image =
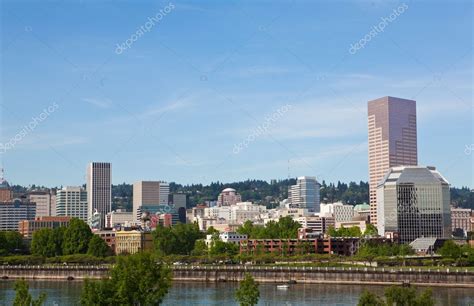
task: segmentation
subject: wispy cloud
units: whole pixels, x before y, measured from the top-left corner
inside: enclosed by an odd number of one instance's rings
[[[86,102],[97,107],[104,109],[110,108],[112,105],[112,101],[109,99],[90,98],[82,98],[82,101]]]

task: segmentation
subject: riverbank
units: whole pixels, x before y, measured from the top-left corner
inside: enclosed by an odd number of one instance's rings
[[[341,267],[299,267],[277,266],[251,266],[243,265],[221,266],[183,266],[172,266],[174,281],[208,282],[237,282],[243,279],[246,272],[252,274],[257,281],[263,283],[281,283],[294,282],[304,284],[344,284],[391,285],[409,284],[419,286],[440,286],[445,287],[474,288],[474,272],[463,269],[435,269],[397,268]],[[71,280],[98,279],[106,277],[110,266],[106,265],[86,266],[66,266],[56,265],[22,266],[2,265],[0,269],[0,279],[17,279],[22,278],[36,280]]]

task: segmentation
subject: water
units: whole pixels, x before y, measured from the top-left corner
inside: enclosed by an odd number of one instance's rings
[[[261,296],[259,305],[283,305],[287,306],[304,305],[356,305],[360,294],[364,288],[368,289],[381,295],[386,287],[382,286],[315,284],[307,285],[299,284],[293,285],[287,290],[278,290],[275,284],[260,284],[260,290]],[[234,293],[237,283],[206,283],[178,282],[173,285],[164,302],[164,305],[227,305],[237,305],[234,298]],[[29,284],[34,297],[42,291],[47,293],[47,306],[60,306],[77,305],[82,287],[82,282],[76,281],[69,282],[65,281],[34,281]],[[433,293],[438,305],[474,305],[474,288],[433,288]],[[14,295],[13,282],[1,280],[0,285],[0,305],[11,305]]]

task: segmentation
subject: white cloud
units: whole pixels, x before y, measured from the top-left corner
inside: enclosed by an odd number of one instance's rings
[[[82,101],[86,102],[97,107],[104,109],[110,108],[112,106],[112,102],[110,99],[106,99],[88,98],[82,98]]]

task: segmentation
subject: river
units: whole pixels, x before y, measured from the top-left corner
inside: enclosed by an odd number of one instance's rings
[[[284,305],[288,306],[295,305],[356,305],[360,294],[364,288],[382,295],[386,286],[337,285],[329,284],[294,284],[287,290],[277,289],[275,284],[260,284],[260,290],[261,296],[259,305]],[[237,283],[208,283],[186,282],[175,282],[164,302],[164,305],[237,305],[234,299],[234,291],[237,287]],[[40,291],[47,292],[47,306],[59,306],[78,305],[82,282],[76,281],[69,282],[65,281],[30,281],[30,288],[35,297]],[[433,288],[433,293],[438,305],[474,305],[474,290],[470,288]],[[14,297],[13,281],[0,280],[0,305],[11,305]]]

